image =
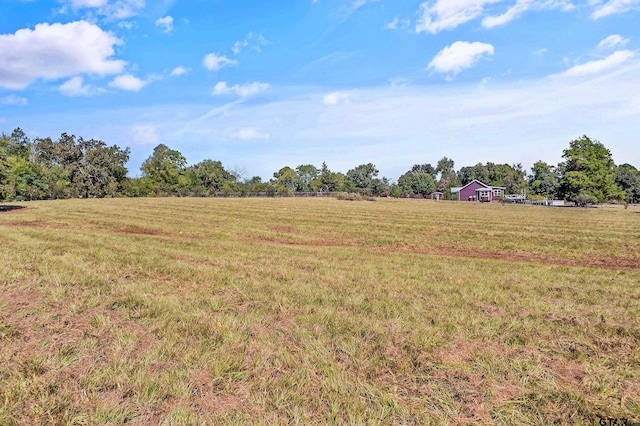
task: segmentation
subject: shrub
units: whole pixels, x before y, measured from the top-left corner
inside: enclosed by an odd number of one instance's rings
[[[339,192],[336,197],[339,200],[358,201],[362,200],[361,199],[360,195],[353,193]]]

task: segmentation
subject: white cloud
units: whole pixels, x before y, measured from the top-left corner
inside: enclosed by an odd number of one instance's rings
[[[63,95],[72,97],[83,96],[90,96],[92,88],[90,85],[84,85],[84,79],[80,76],[76,76],[67,81],[61,85],[58,89]]]
[[[592,14],[592,17],[595,19],[606,17],[612,15],[640,9],[640,0],[608,0],[603,5],[601,1],[593,1],[589,3],[595,4],[595,9]]]
[[[419,13],[420,17],[416,23],[416,33],[427,31],[434,34],[443,30],[452,29],[462,24],[481,16],[485,5],[499,2],[500,0],[432,0],[421,3]]]
[[[612,69],[632,59],[635,55],[633,51],[627,50],[622,50],[615,52],[603,59],[591,61],[583,64],[577,65],[562,73],[561,75],[572,77],[578,77],[601,73]]]
[[[457,41],[441,50],[433,59],[429,64],[428,69],[433,69],[438,72],[443,73],[450,73],[454,75],[459,73],[464,69],[474,66],[476,62],[486,55],[494,55],[494,47],[490,44],[478,42],[471,42]]]
[[[606,50],[611,49],[618,46],[623,46],[627,44],[629,40],[617,34],[613,34],[600,41],[597,47],[602,50]]]
[[[503,13],[499,15],[487,16],[482,20],[482,25],[486,28],[491,28],[505,24],[515,19],[529,10],[541,10],[560,9],[564,11],[572,10],[574,7],[570,0],[517,0],[517,2]]]
[[[172,32],[174,28],[173,24],[174,20],[175,19],[171,16],[165,16],[167,17],[159,18],[155,21],[155,25],[162,28],[163,32],[167,34]]]
[[[384,28],[387,29],[398,29],[399,19],[398,17],[395,17],[392,21],[385,24]]]
[[[126,19],[138,15],[141,10],[145,8],[146,5],[145,0],[66,0],[66,4],[70,5],[74,10],[85,9],[92,9],[98,14],[115,19]]]
[[[128,30],[132,29],[135,25],[135,22],[131,21],[122,21],[118,23],[118,27],[123,28]]]
[[[129,91],[138,91],[142,89],[146,85],[149,83],[149,80],[143,80],[130,74],[123,74],[113,79],[109,84],[109,86],[122,90]]]
[[[241,85],[235,84],[237,85],[230,86],[224,81],[222,81],[217,83],[214,87],[212,94],[217,95],[225,95],[234,94],[240,97],[245,98],[253,96],[268,89],[270,84],[265,83],[257,82]]]
[[[248,46],[248,41],[244,40],[237,40],[233,45],[231,49],[234,54],[237,55],[241,52],[244,47]]]
[[[114,46],[122,44],[121,40],[97,26],[84,21],[77,21],[65,24],[37,24],[34,29],[22,29],[13,34],[0,35],[0,87],[12,89],[23,89],[39,78],[53,80],[85,73],[104,75],[120,73],[126,65],[125,61],[112,59],[114,52]]]
[[[383,29],[387,30],[406,29],[410,28],[411,26],[411,20],[409,19],[400,19],[399,17],[395,17],[392,21],[389,22],[384,24]]]
[[[336,91],[338,92],[329,93],[323,97],[323,104],[327,106],[333,106],[348,102],[349,98],[349,94],[345,92]]]
[[[105,6],[108,2],[108,0],[70,0],[69,2],[73,8],[79,9],[80,8],[96,8]]]
[[[210,71],[217,71],[224,67],[237,65],[239,62],[228,58],[224,56],[218,55],[214,53],[210,53],[203,58],[203,66]]]
[[[245,38],[241,40],[237,40],[233,45],[231,49],[234,54],[237,55],[241,53],[246,47],[256,52],[260,53],[263,47],[267,46],[271,43],[261,33],[257,33],[249,32]]]
[[[426,31],[434,34],[444,30],[449,30],[470,21],[484,16],[486,7],[493,4],[499,4],[512,3],[504,0],[427,0],[420,4],[419,17],[415,29],[418,33]],[[510,6],[504,12],[498,15],[485,16],[481,24],[486,28],[490,28],[508,23],[529,10],[546,10],[553,9],[570,10],[574,8],[570,0],[518,0]]]
[[[137,125],[132,128],[130,133],[131,137],[133,143],[139,145],[154,145],[158,144],[160,140],[156,126],[149,124],[144,124],[140,125]]]
[[[191,70],[182,66],[178,66],[171,71],[171,75],[174,76],[181,76],[189,73]]]
[[[243,141],[260,140],[270,140],[270,134],[260,132],[255,129],[251,128],[244,128],[232,133],[230,136],[234,139]]]
[[[486,28],[494,28],[492,27],[503,25],[511,21],[530,9],[534,2],[531,0],[518,0],[515,5],[506,10],[507,11],[500,15],[494,16],[489,16],[485,17],[482,21],[482,25]]]
[[[13,94],[0,98],[0,104],[4,105],[13,106],[22,106],[27,105],[28,102],[26,98],[22,97],[19,97]]]

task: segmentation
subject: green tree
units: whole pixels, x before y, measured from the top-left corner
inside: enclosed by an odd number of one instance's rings
[[[425,197],[434,192],[437,188],[437,183],[434,177],[431,173],[416,171],[417,170],[422,170],[415,167],[413,168],[398,178],[398,185],[404,194],[414,194],[421,195]]]
[[[28,156],[31,143],[29,139],[21,128],[15,128],[11,134],[8,140],[7,149],[7,156],[15,156],[23,158],[28,159]]]
[[[194,188],[201,188],[201,191],[211,194],[218,192],[222,189],[224,182],[235,182],[235,176],[225,169],[220,161],[215,161],[207,159],[191,166],[187,169],[186,173],[189,178],[191,187]]]
[[[426,173],[431,175],[435,178],[437,174],[436,170],[432,165],[427,163],[428,164],[415,164],[410,171],[417,174],[418,173]]]
[[[156,186],[156,191],[167,193],[177,193],[180,182],[180,177],[184,175],[187,163],[186,159],[179,151],[170,149],[165,144],[160,144],[154,148],[153,154],[145,160],[141,167],[143,176],[148,177]]]
[[[323,161],[318,178],[311,183],[315,186],[317,191],[332,192],[343,190],[344,182],[344,178],[339,176],[338,174],[331,171],[325,161],[324,163]]]
[[[444,193],[444,198],[448,200],[452,199],[451,187],[461,185],[454,167],[455,163],[453,160],[446,157],[444,157],[438,161],[435,171],[439,178],[438,184],[436,190]]]
[[[506,193],[520,193],[522,189],[526,188],[525,173],[521,164],[514,165],[502,164],[497,164],[489,162],[485,165],[480,163],[473,166],[461,168],[458,173],[458,177],[461,184],[465,185],[476,179],[486,184],[494,186],[505,187]]]
[[[640,203],[640,171],[633,166],[626,163],[617,167],[615,175],[615,181],[619,188],[625,192],[625,200],[630,203]]]
[[[274,173],[274,181],[272,182],[278,192],[292,192],[297,190],[300,183],[298,173],[290,167],[286,166],[281,168],[278,172]]]
[[[300,165],[296,167],[296,171],[298,175],[300,190],[305,192],[312,191],[311,183],[319,177],[320,172],[314,165],[309,164],[305,165]]]
[[[4,133],[0,137],[0,200],[3,200],[12,197],[13,191],[12,186],[8,182],[10,174],[10,170],[8,162],[7,153],[7,147],[9,143],[9,139]]]
[[[531,194],[542,196],[548,198],[555,198],[559,187],[559,177],[555,167],[542,161],[537,161],[532,168],[532,173],[528,178],[528,187]]]
[[[616,168],[610,152],[603,144],[584,135],[578,139],[571,141],[569,147],[563,151],[564,165],[564,172],[560,182],[559,194],[568,199],[574,200],[579,196],[583,198],[592,198],[597,202],[601,203],[610,198],[617,198],[623,195],[621,190],[616,186],[615,179]]]
[[[355,189],[363,193],[371,194],[373,191],[373,182],[379,172],[373,163],[369,163],[360,165],[348,171],[346,175],[347,179],[352,183]]]
[[[14,187],[13,191],[13,195],[16,199],[23,200],[35,200],[45,198],[48,192],[48,186],[44,175],[44,171],[42,165],[31,163],[25,158],[17,156],[10,156],[8,159],[11,175],[11,181]]]

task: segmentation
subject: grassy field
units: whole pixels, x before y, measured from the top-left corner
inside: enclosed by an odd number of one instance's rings
[[[600,416],[640,421],[640,209],[573,209],[400,200],[352,202],[329,199],[164,199],[73,200],[24,203],[25,209],[0,212],[0,425],[25,424],[437,424],[597,424]]]

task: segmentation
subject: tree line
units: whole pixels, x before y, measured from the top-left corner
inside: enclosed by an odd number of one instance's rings
[[[284,166],[267,181],[258,176],[248,178],[242,169],[228,169],[219,161],[207,159],[190,166],[181,152],[159,144],[141,166],[142,177],[130,178],[126,166],[131,150],[92,139],[88,140],[64,133],[55,141],[49,137],[31,139],[18,127],[9,135],[3,133],[0,137],[0,200],[38,200],[43,199],[160,196],[291,195],[297,192],[347,192],[370,196],[425,197],[440,191],[445,199],[453,199],[451,188],[465,185],[475,179],[490,185],[504,187],[506,194],[526,194],[531,199],[564,199],[584,203],[600,203],[615,200],[640,203],[640,170],[629,164],[615,165],[611,153],[601,142],[583,136],[570,142],[569,147],[564,149],[561,163],[554,165],[541,161],[536,162],[529,173],[520,165],[481,163],[456,170],[454,160],[444,157],[433,166],[428,163],[414,165],[395,181],[379,176],[379,171],[373,163],[359,165],[344,173],[331,171],[325,161],[319,166],[303,164],[296,167]]]

